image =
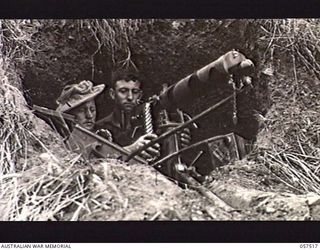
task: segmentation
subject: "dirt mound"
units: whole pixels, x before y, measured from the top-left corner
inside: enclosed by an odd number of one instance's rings
[[[284,183],[282,179],[273,174],[271,170],[262,165],[257,166],[255,162],[245,160],[234,163],[234,165],[227,166],[212,173],[215,178],[213,182],[209,183],[205,186],[236,209],[240,209],[242,214],[248,214],[250,219],[261,220],[319,220],[320,197],[317,193],[311,192],[301,194],[297,194],[296,190],[289,187]]]

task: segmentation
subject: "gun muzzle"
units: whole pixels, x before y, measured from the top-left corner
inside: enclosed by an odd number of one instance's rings
[[[194,100],[216,89],[218,84],[228,84],[231,75],[234,75],[238,77],[243,76],[250,76],[254,70],[254,66],[253,62],[245,57],[244,55],[237,51],[230,51],[219,58],[176,83],[172,85],[163,93],[159,96],[160,102],[163,107],[168,109],[173,108],[182,108],[185,104]]]

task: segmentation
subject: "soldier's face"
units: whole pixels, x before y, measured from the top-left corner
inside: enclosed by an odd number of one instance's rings
[[[96,119],[96,106],[94,101],[92,100],[83,104],[78,107],[74,108],[71,112],[75,117],[76,122],[81,126],[89,130],[93,129]]]
[[[141,85],[140,82],[136,81],[132,81],[118,80],[115,85],[115,89],[110,89],[110,94],[111,98],[115,101],[115,103],[120,109],[125,111],[126,112],[131,112],[139,103],[139,101],[142,95]]]

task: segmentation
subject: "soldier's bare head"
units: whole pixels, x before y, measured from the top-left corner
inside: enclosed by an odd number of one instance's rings
[[[126,112],[130,112],[138,105],[140,100],[142,96],[142,82],[137,74],[132,72],[126,71],[119,71],[113,74],[111,87],[109,92],[112,99],[114,101],[117,108]]]

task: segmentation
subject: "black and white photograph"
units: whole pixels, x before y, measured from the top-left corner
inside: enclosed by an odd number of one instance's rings
[[[311,221],[320,219],[320,131],[319,122],[320,100],[320,20],[308,18],[254,19],[2,19],[0,38],[0,133],[1,137],[0,152],[0,221],[270,221]]]

